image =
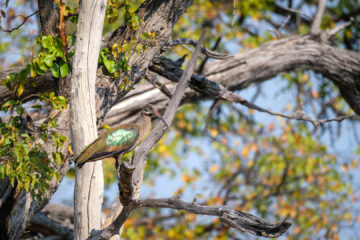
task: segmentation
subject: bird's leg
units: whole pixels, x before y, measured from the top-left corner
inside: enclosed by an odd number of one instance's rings
[[[119,175],[120,167],[123,155],[123,153],[122,153],[118,154],[118,155],[116,159],[115,165],[116,169],[116,172],[119,179],[120,176]]]

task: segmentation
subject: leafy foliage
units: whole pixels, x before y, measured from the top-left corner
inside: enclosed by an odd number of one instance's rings
[[[8,122],[4,123],[0,123],[0,157],[3,161],[0,165],[0,178],[8,177],[12,185],[18,190],[23,189],[30,192],[39,201],[41,201],[41,196],[49,190],[49,182],[54,176],[59,181],[60,175],[57,168],[63,161],[64,157],[61,151],[64,145],[67,140],[65,136],[59,135],[56,131],[50,130],[56,127],[56,121],[54,120],[44,123],[35,130],[31,130],[27,127],[29,123],[25,116],[25,109],[20,101],[10,100],[2,105],[1,110],[6,113],[11,114]],[[62,96],[55,97],[53,92],[40,97],[44,102],[44,104],[51,104],[53,107],[61,110],[67,107],[66,100]],[[54,152],[52,152],[52,162],[47,153],[43,148],[43,144],[49,141],[53,142],[54,148]],[[37,105],[36,108],[41,108],[41,105]],[[40,142],[36,137],[40,137]]]

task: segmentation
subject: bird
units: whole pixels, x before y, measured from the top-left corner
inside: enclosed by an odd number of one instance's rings
[[[130,152],[146,138],[151,129],[151,117],[155,116],[165,123],[168,129],[169,128],[167,124],[158,111],[154,109],[152,105],[148,104],[141,111],[140,119],[134,124],[123,124],[115,127],[109,130],[100,136],[93,142],[81,151],[81,152],[75,161],[79,169],[87,162],[91,162],[101,160],[105,158],[117,156]]]

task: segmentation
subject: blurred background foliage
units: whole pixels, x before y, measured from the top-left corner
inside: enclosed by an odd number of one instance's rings
[[[279,221],[287,217],[294,224],[286,234],[286,239],[360,239],[359,178],[359,159],[360,151],[358,135],[359,123],[349,120],[339,123],[329,123],[316,128],[310,123],[282,119],[249,110],[236,104],[210,100],[181,106],[168,134],[159,143],[149,157],[143,189],[148,189],[149,195],[156,197],[158,193],[164,191],[191,201],[195,195],[198,203],[210,205],[226,205],[256,214],[271,221]],[[257,0],[235,1],[235,15],[233,11],[233,0],[196,0],[174,27],[172,38],[198,38],[204,26],[211,27],[204,44],[211,49],[219,41],[216,51],[234,54],[239,52],[258,47],[265,42],[307,33],[316,10],[317,0]],[[335,86],[325,78],[311,71],[298,71],[286,73],[260,85],[238,92],[252,102],[269,109],[289,114],[303,108],[311,117],[323,119],[352,113]],[[125,239],[247,239],[251,237],[222,225],[217,219],[177,211],[144,209],[136,212],[126,223],[122,233]],[[40,35],[36,16],[28,19],[26,26],[10,33],[0,31],[0,71],[30,62],[42,48],[35,39]],[[332,44],[351,50],[358,51],[360,34],[360,2],[356,0],[329,0],[322,24],[323,30],[353,19],[352,24],[334,38]],[[143,1],[108,0],[104,37],[123,24],[129,24],[134,27],[141,23],[134,12]],[[12,1],[5,9],[1,21],[2,29],[10,29],[22,22],[23,17],[37,10],[37,1]],[[117,181],[112,159],[104,160],[105,182],[108,187]],[[178,46],[166,54],[175,60],[192,51],[188,46]],[[77,1],[65,1],[69,13],[77,11]],[[76,27],[69,23],[67,30],[68,37],[75,33]],[[73,178],[73,169],[68,174],[68,178]]]

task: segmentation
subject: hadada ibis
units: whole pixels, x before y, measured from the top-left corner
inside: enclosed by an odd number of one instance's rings
[[[114,157],[127,153],[131,151],[145,139],[151,129],[151,117],[155,116],[161,119],[166,125],[168,127],[166,123],[159,113],[149,104],[142,109],[140,118],[136,124],[123,124],[115,127],[109,130],[96,139],[96,140],[85,148],[75,160],[78,168],[81,168],[86,162],[90,162],[105,159],[103,158]]]

